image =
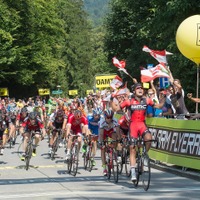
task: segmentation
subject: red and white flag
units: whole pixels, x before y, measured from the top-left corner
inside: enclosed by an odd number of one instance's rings
[[[118,96],[127,94],[128,90],[128,89],[129,88],[126,87],[122,88],[118,90],[115,91],[112,95],[113,97],[117,97]]]
[[[150,53],[150,55],[156,59],[159,63],[163,63],[167,64],[167,60],[166,55],[172,55],[172,53],[168,52],[165,50],[161,51],[157,51],[149,49],[147,46],[144,46],[142,50],[146,52]]]
[[[118,89],[123,83],[122,79],[118,76],[114,76],[116,77],[111,81],[110,86],[111,87],[114,89]]]
[[[123,61],[120,61],[115,57],[112,58],[113,65],[117,67],[119,71],[122,71],[126,74],[130,76],[130,75],[125,68],[126,64],[126,62],[122,60]]]
[[[125,61],[121,60],[123,61],[119,61],[115,56],[114,58],[113,56],[112,61],[114,65],[115,66],[119,68],[125,68],[126,64]]]
[[[156,66],[152,68],[144,70],[141,70],[141,82],[148,82],[155,79],[156,78],[161,77],[165,77],[169,78],[170,76],[169,77],[169,72],[165,65],[160,63],[161,64],[159,64]]]

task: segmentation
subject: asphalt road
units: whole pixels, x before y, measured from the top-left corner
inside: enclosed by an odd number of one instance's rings
[[[67,173],[67,169],[64,160],[65,155],[64,148],[60,148],[58,152],[55,160],[50,160],[48,154],[48,144],[46,139],[41,142],[37,149],[37,156],[31,159],[31,167],[27,172],[24,167],[26,164],[19,159],[21,150],[20,141],[18,137],[17,143],[13,149],[6,148],[3,156],[0,156],[0,200],[6,199],[23,200],[29,199],[34,200],[46,199],[53,200],[73,200],[77,199],[82,200],[82,199],[93,200],[135,199],[162,200],[169,199],[174,200],[199,199],[200,193],[200,185],[199,181],[177,175],[166,171],[162,171],[152,168],[151,184],[149,190],[145,193],[140,182],[137,188],[135,189],[129,178],[123,174],[119,176],[119,181],[116,185],[111,178],[109,182],[102,174],[102,170],[99,149],[96,158],[96,165],[93,171],[91,172],[84,170],[82,159],[80,159],[78,174],[74,177]]]

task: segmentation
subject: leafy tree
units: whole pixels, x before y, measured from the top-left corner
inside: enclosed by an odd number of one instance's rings
[[[150,49],[161,50],[165,49],[173,53],[173,56],[169,57],[168,61],[171,70],[175,78],[179,78],[181,81],[186,93],[189,91],[194,91],[194,85],[193,78],[196,73],[195,64],[185,58],[179,51],[176,45],[176,40],[175,42],[177,28],[183,20],[188,17],[199,13],[199,4],[195,1],[178,1],[180,0],[172,1],[170,0],[166,1],[152,0],[150,1],[146,0],[142,1],[122,0],[112,0],[110,5],[111,7],[111,11],[107,17],[106,24],[106,34],[105,49],[108,53],[108,57],[109,61],[115,54],[120,60],[122,59],[126,60],[127,65],[127,69],[131,74],[133,76],[140,80],[140,73],[139,66],[146,66],[147,63],[157,64],[157,61],[151,57],[148,53],[142,51],[143,44],[149,46]],[[190,110],[193,110],[192,106]]]

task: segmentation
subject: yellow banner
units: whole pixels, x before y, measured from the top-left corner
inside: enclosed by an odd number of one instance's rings
[[[91,92],[93,95],[93,90],[86,90],[86,94],[89,95]]]
[[[114,77],[115,79],[116,74],[114,75],[107,75],[97,76],[95,77],[96,83],[96,88],[105,88],[110,87],[110,84],[113,79]]]
[[[50,95],[50,89],[44,89],[40,88],[42,89],[38,89],[38,94],[41,96],[46,95]]]
[[[78,94],[78,90],[69,90],[69,95],[74,96],[72,95],[77,95]]]
[[[9,96],[9,93],[8,88],[0,88],[0,96]]]

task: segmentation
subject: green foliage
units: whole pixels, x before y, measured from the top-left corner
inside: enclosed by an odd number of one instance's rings
[[[91,71],[91,61],[93,57],[93,45],[91,39],[92,30],[85,11],[83,10],[84,6],[82,0],[33,0],[20,0],[16,1],[8,0],[6,1],[0,0],[0,40],[1,48],[0,53],[1,85],[5,85],[10,88],[16,85],[23,87],[32,88],[33,92],[42,87],[45,88],[55,89],[57,85],[61,85],[61,89],[67,94],[68,89],[78,89],[82,88],[81,83],[84,83],[86,89],[92,89],[94,78],[94,72]],[[16,91],[12,96],[25,95],[22,91]]]
[[[167,0],[169,1],[151,0],[136,1],[128,0],[112,0],[110,5],[111,7],[111,12],[109,13],[105,24],[107,33],[106,31],[105,49],[108,53],[108,60],[109,62],[114,55],[120,60],[126,60],[127,66],[127,71],[134,77],[140,80],[140,66],[145,66],[149,63],[156,65],[158,62],[147,53],[142,51],[143,46],[146,45],[150,48],[156,50],[161,50],[165,49],[168,51],[173,53],[173,56],[168,56],[168,62],[174,78],[179,78],[186,93],[191,91],[191,92],[195,93],[195,83],[194,78],[196,74],[196,65],[184,57],[179,51],[176,45],[176,32],[181,22],[188,17],[192,15],[199,14],[200,5],[200,1],[189,1],[185,0],[183,1],[175,0],[177,1]],[[186,102],[191,112],[194,111],[187,100]],[[125,78],[131,82],[131,80],[127,77]]]
[[[88,14],[89,19],[91,20],[94,27],[97,27],[102,25],[104,16],[105,16],[107,12],[108,14],[108,3],[111,1],[109,0],[84,0],[84,7],[86,11]]]

